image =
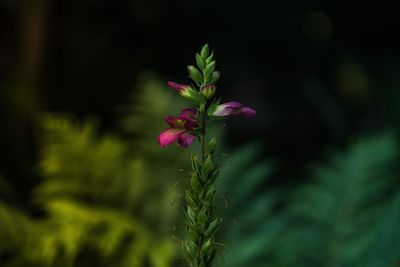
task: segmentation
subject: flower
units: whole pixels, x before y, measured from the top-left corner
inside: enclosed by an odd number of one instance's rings
[[[180,146],[186,148],[192,144],[196,137],[192,134],[190,132],[199,127],[199,125],[196,119],[197,111],[194,109],[184,109],[179,116],[175,116],[169,115],[164,118],[165,122],[171,127],[161,132],[158,138],[158,142],[161,147],[165,147],[177,141]]]
[[[167,84],[167,86],[171,88],[176,90],[180,95],[196,103],[200,101],[200,97],[199,93],[194,90],[190,85],[180,84],[177,83],[172,81],[168,81]]]
[[[221,117],[239,114],[242,114],[247,117],[251,117],[256,115],[256,110],[253,109],[249,107],[245,107],[240,103],[235,101],[231,101],[231,102],[224,103],[216,106],[212,111],[211,109],[211,114],[212,116]]]

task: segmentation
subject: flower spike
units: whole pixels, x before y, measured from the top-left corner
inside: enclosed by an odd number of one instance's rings
[[[256,111],[252,108],[243,106],[240,102],[233,101],[221,104],[214,97],[216,90],[216,83],[220,77],[220,73],[216,68],[213,52],[206,43],[196,55],[196,66],[190,65],[187,68],[190,77],[195,84],[193,86],[170,81],[166,84],[182,96],[192,101],[194,107],[182,110],[179,116],[168,115],[164,119],[169,127],[159,134],[158,142],[161,147],[165,147],[177,142],[180,147],[187,148],[198,138],[200,145],[200,156],[195,155],[191,156],[192,168],[189,187],[185,194],[186,205],[185,210],[188,239],[182,243],[191,267],[211,267],[217,251],[217,243],[215,239],[215,235],[223,220],[217,216],[215,208],[215,199],[216,191],[214,183],[218,176],[220,169],[215,161],[217,142],[216,138],[206,138],[206,128],[210,122],[226,118],[231,115],[243,114],[244,116],[251,117],[256,115]]]

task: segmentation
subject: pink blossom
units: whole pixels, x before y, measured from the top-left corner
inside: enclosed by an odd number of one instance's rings
[[[233,115],[242,114],[247,117],[251,117],[256,115],[256,111],[252,108],[248,107],[244,107],[241,103],[235,101],[231,101],[231,102],[224,103],[217,106],[211,115],[214,116],[221,117]]]
[[[158,138],[158,142],[161,147],[165,147],[177,141],[180,146],[185,148],[191,145],[197,136],[189,133],[200,126],[199,125],[196,119],[197,111],[194,109],[184,109],[179,116],[175,116],[169,115],[164,118],[165,122],[171,127],[161,132]]]

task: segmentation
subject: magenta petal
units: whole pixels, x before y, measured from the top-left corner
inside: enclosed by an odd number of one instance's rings
[[[158,137],[158,142],[161,147],[165,147],[171,144],[176,141],[179,137],[184,131],[185,130],[181,130],[170,128],[169,128],[160,133],[160,134]]]
[[[191,117],[195,117],[197,113],[197,110],[193,108],[186,108],[188,109],[183,109],[181,112],[180,116],[183,118],[188,119],[194,119]]]
[[[176,126],[176,122],[179,118],[177,116],[167,115],[168,116],[164,117],[165,122],[171,127],[174,128]]]
[[[167,84],[167,86],[176,90],[179,90],[180,86],[181,85],[175,82],[169,81],[165,84]]]
[[[232,101],[230,102],[229,102],[218,105],[216,109],[213,113],[214,116],[228,116],[234,114],[234,113],[239,111],[242,106],[242,104],[238,102]]]
[[[256,115],[256,110],[248,107],[244,107],[242,108],[241,108],[239,112],[238,113],[238,114],[242,114],[247,117],[252,117]]]
[[[194,130],[194,129],[199,127],[199,124],[195,121],[189,120],[185,122],[184,127],[186,130],[190,131]]]
[[[186,133],[182,133],[184,134],[179,135],[178,139],[178,143],[181,147],[185,148],[191,145],[195,139],[196,137],[193,135]]]
[[[175,89],[178,93],[182,93],[182,91],[186,89],[191,86],[189,86],[184,84],[179,84],[175,82],[169,81],[167,83],[168,88],[169,87]]]
[[[242,107],[242,104],[236,101],[230,101],[232,102],[227,102],[220,105],[220,106],[229,107],[227,108],[237,109]]]

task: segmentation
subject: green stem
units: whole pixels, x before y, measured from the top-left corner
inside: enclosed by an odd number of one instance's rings
[[[206,143],[205,136],[206,138],[206,119],[205,108],[205,104],[202,103],[200,107],[200,111],[201,123],[200,128],[201,126],[201,133],[200,137],[201,147],[201,156],[202,162],[204,162],[206,157],[206,153],[205,149]]]

